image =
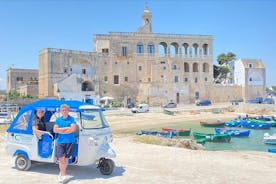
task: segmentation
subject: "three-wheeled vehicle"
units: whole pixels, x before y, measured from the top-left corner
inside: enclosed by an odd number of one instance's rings
[[[68,165],[76,165],[83,166],[92,164],[96,164],[102,174],[109,175],[114,171],[115,166],[114,162],[109,158],[114,158],[116,155],[114,151],[109,144],[113,140],[111,130],[104,116],[102,108],[93,105],[78,101],[64,101],[49,99],[43,99],[22,107],[8,128],[6,134],[6,152],[10,155],[15,157],[15,167],[19,170],[28,170],[31,166],[32,161],[52,163],[58,163],[56,155],[56,135],[53,131],[54,122],[57,117],[61,116],[59,107],[63,104],[67,104],[70,108],[69,114],[75,118],[77,126],[76,133],[75,131],[76,140],[72,156],[68,160]],[[44,109],[44,119],[48,133],[43,134],[41,137],[37,137],[32,130],[32,125],[36,110]]]

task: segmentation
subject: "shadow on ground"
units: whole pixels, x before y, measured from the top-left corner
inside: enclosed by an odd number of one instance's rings
[[[75,180],[75,179],[79,180],[94,179],[99,178],[103,179],[107,179],[123,175],[125,171],[124,167],[122,167],[116,166],[112,174],[110,175],[104,175],[100,173],[99,168],[98,170],[95,164],[94,165],[88,166],[75,166],[69,165],[67,169],[67,173],[69,176],[73,176],[69,179],[71,180]],[[54,175],[58,175],[59,171],[58,165],[57,164],[49,163],[41,163],[36,162],[32,163],[32,166],[28,172],[49,174]]]

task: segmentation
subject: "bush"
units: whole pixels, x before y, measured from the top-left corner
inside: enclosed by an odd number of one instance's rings
[[[112,107],[123,107],[123,103],[121,102],[112,102]]]

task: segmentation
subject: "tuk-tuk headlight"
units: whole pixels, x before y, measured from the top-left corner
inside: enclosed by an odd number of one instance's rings
[[[97,140],[92,137],[89,137],[88,139],[88,143],[89,145],[93,145],[97,146],[98,144]]]

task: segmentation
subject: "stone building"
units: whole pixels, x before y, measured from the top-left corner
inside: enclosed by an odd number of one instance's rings
[[[54,96],[67,99],[81,99],[88,96],[94,98],[99,98],[105,96],[110,96],[114,97],[116,101],[135,101],[139,103],[144,102],[154,105],[160,105],[172,100],[178,103],[193,103],[195,100],[208,98],[214,101],[226,101],[232,98],[242,98],[242,91],[239,85],[227,87],[223,86],[213,85],[213,37],[209,35],[173,34],[152,33],[152,14],[146,6],[141,17],[142,22],[142,26],[138,28],[136,32],[110,32],[107,34],[96,34],[93,38],[93,51],[89,52],[50,48],[44,49],[39,52],[39,97]]]
[[[29,95],[38,96],[38,70],[36,69],[22,69],[10,68],[6,70],[7,76],[7,84],[6,89],[7,87],[7,92],[16,91],[20,93],[23,96]]]
[[[39,97],[52,96],[58,96],[57,91],[61,94],[67,93],[66,97],[76,93],[84,95],[99,96],[113,96],[119,101],[129,99],[148,102],[152,104],[161,104],[171,100],[181,103],[189,103],[198,98],[209,98],[206,87],[212,85],[213,77],[213,66],[212,62],[213,42],[213,37],[209,35],[166,34],[156,33],[152,33],[152,18],[151,13],[146,6],[142,15],[142,26],[135,32],[111,32],[108,34],[98,34],[94,35],[94,47],[93,52],[87,52],[58,49],[45,49],[39,52]],[[66,80],[69,76],[71,80]]]

